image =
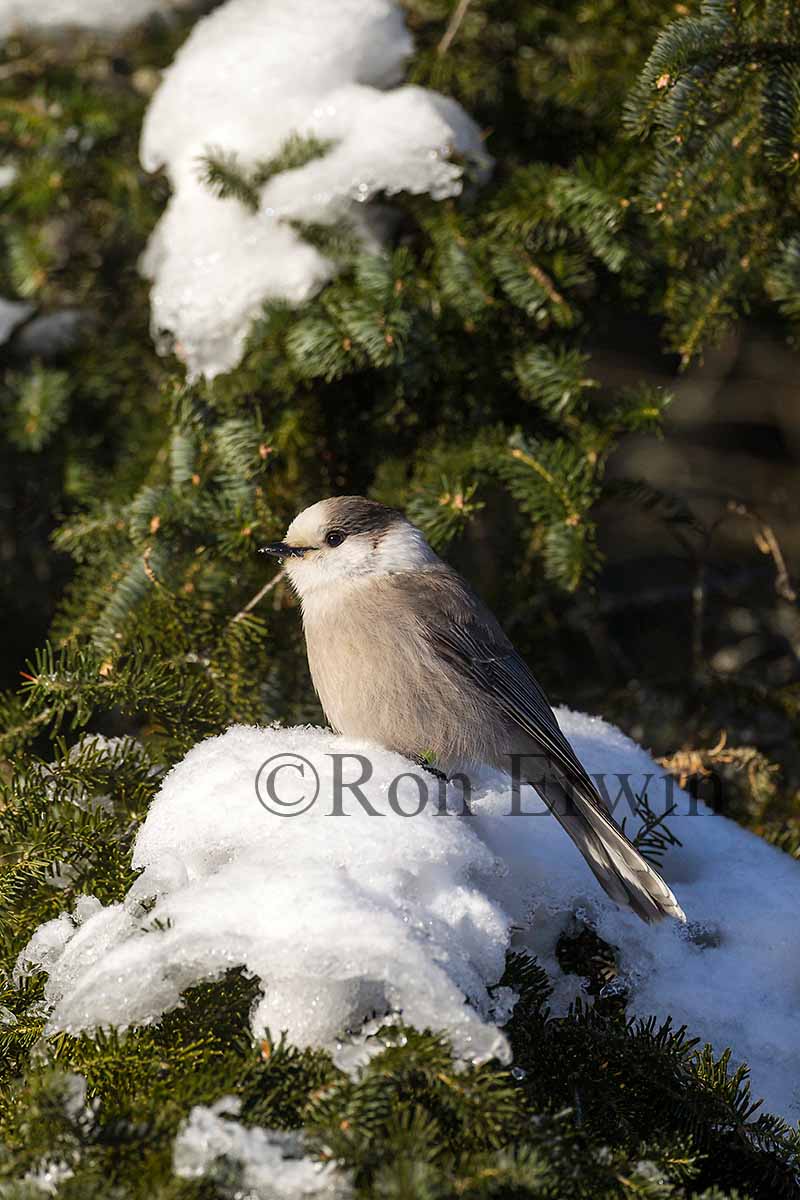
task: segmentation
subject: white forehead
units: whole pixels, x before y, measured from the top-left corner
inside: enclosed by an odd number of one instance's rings
[[[289,544],[302,545],[316,545],[320,531],[325,529],[329,523],[330,508],[327,499],[317,502],[300,512],[291,523],[287,531],[286,539]]]

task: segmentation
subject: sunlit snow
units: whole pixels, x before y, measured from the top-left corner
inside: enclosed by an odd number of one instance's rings
[[[555,1011],[562,1011],[578,991],[580,980],[560,973],[554,951],[559,934],[580,919],[616,948],[633,1013],[666,1017],[751,1064],[754,1093],[783,1116],[798,1116],[800,953],[796,914],[800,905],[800,868],[793,860],[668,784],[650,757],[617,730],[596,718],[560,711],[561,725],[590,773],[603,774],[613,800],[623,773],[632,792],[646,789],[655,809],[677,802],[670,826],[684,844],[668,851],[663,871],[687,913],[688,926],[672,921],[649,927],[608,900],[565,834],[527,788],[520,795],[527,816],[515,812],[507,775],[486,771],[476,782],[469,815],[463,815],[462,792],[391,752],[318,729],[237,727],[199,744],[168,774],[138,834],[133,863],[144,870],[124,902],[104,907],[90,897],[35,932],[17,968],[46,970],[51,1031],[151,1023],[180,1002],[182,990],[240,965],[259,979],[264,993],[250,1016],[254,1035],[285,1030],[295,1044],[336,1048],[342,1036],[376,1014],[399,1013],[408,1024],[447,1031],[458,1055],[473,1060],[509,1056],[502,1028],[515,998],[497,986],[511,942],[534,950],[555,984]],[[365,767],[356,754],[368,758],[372,774],[355,792],[333,788],[337,769],[344,784],[360,780]],[[272,800],[264,788],[268,772],[277,765]]]
[[[379,246],[362,204],[377,193],[426,192],[439,199],[455,195],[462,189],[462,165],[450,161],[455,153],[472,162],[478,177],[490,166],[477,126],[455,102],[432,91],[412,86],[397,87],[413,45],[395,0],[230,0],[198,23],[166,72],[144,120],[141,160],[148,171],[165,166],[174,194],[148,245],[141,267],[152,280],[152,327],[159,343],[175,349],[193,375],[212,376],[237,365],[252,321],[267,300],[306,302],[331,276],[335,266],[288,223],[289,219],[326,225],[351,225],[373,249]],[[301,167],[275,175],[261,188],[257,213],[235,198],[217,198],[199,179],[200,158],[211,149],[235,154],[244,171],[274,156],[292,133],[333,143],[328,152]]]

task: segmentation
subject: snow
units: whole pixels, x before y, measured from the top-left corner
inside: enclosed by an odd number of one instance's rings
[[[22,1186],[32,1190],[34,1195],[39,1194],[43,1196],[57,1196],[61,1186],[75,1175],[72,1169],[66,1162],[58,1161],[54,1163],[48,1163],[40,1168],[26,1173],[22,1179]],[[31,1195],[31,1190],[21,1193],[25,1195]]]
[[[790,1120],[800,1115],[797,1081],[800,1065],[800,961],[796,915],[800,901],[799,864],[730,821],[713,814],[666,781],[650,756],[609,724],[560,709],[561,726],[591,774],[603,774],[613,800],[619,773],[659,811],[673,801],[679,806],[669,823],[684,845],[668,851],[663,871],[687,912],[688,922],[646,926],[608,900],[565,834],[527,788],[520,795],[527,815],[514,814],[508,777],[488,769],[474,780],[470,815],[462,815],[462,793],[391,752],[318,729],[237,727],[195,746],[165,779],[138,834],[133,858],[143,871],[124,901],[104,907],[85,896],[76,910],[40,927],[19,959],[18,972],[45,969],[50,1032],[152,1023],[190,986],[239,965],[259,978],[264,990],[250,1017],[254,1036],[285,1031],[294,1043],[348,1050],[355,1066],[364,1047],[344,1035],[389,1012],[416,1026],[445,1030],[462,1059],[509,1058],[502,1028],[516,998],[498,985],[509,946],[525,946],[537,954],[555,985],[554,1008],[561,1012],[579,992],[581,980],[561,973],[554,953],[559,934],[582,920],[616,948],[632,1014],[671,1017],[720,1051],[728,1046],[751,1066],[754,1094]],[[359,754],[369,757],[372,775],[361,783],[361,797],[333,788],[337,768],[344,782],[361,781]]]
[[[0,296],[0,345],[7,341],[17,326],[28,318],[34,310],[34,306],[27,302],[10,300]]]
[[[450,160],[454,151],[474,164],[477,178],[487,174],[490,164],[477,127],[456,103],[432,91],[410,86],[397,87],[413,45],[394,0],[230,0],[198,23],[167,71],[145,117],[141,147],[142,164],[150,171],[165,166],[174,194],[143,255],[142,270],[152,281],[152,324],[157,343],[180,354],[191,376],[213,376],[237,365],[251,324],[268,299],[298,305],[309,299],[334,273],[334,264],[290,227],[286,219],[352,226],[373,250],[379,247],[363,205],[377,193],[428,192],[437,200],[460,193],[463,168]],[[198,178],[198,160],[213,147],[235,155],[245,170],[276,155],[290,134],[334,141],[328,152],[303,166],[272,177],[261,190],[257,214],[237,200],[217,198]]]
[[[221,737],[199,743],[166,779],[136,840],[133,862],[145,869],[125,902],[90,911],[88,898],[73,918],[63,915],[39,928],[22,957],[49,967],[48,995],[55,1003],[51,1029],[148,1023],[178,1003],[183,989],[239,964],[270,984],[252,1016],[253,1029],[285,1030],[298,1044],[333,1045],[346,1027],[357,1026],[374,1011],[401,1010],[406,1020],[422,1028],[445,1022],[460,1053],[475,1059],[507,1054],[504,1037],[488,1021],[492,1004],[486,987],[501,975],[508,938],[507,917],[469,876],[492,876],[496,866],[492,853],[467,826],[427,810],[419,819],[370,817],[364,810],[333,818],[321,804],[292,819],[273,816],[260,805],[254,784],[260,765],[273,754],[295,753],[309,760],[320,775],[320,796],[333,795],[334,752],[342,748],[342,740],[327,731],[234,728]],[[405,759],[365,743],[350,744],[373,759],[376,779],[364,789],[375,806],[385,807],[387,783],[408,769]],[[407,778],[399,790],[405,807],[418,803],[417,784]],[[291,787],[305,783],[301,775],[285,770],[279,780]],[[142,907],[155,896],[157,902],[147,914]]]
[[[587,888],[580,857],[553,821],[535,821],[543,827],[515,845],[508,831],[513,822],[493,819],[483,834],[509,866],[510,877],[535,873],[536,913],[523,938],[556,983],[555,1010],[562,1010],[577,993],[572,977],[560,975],[555,958],[555,944],[569,911],[581,912],[601,937],[618,949],[622,976],[631,990],[629,1013],[666,1019],[670,1014],[676,1027],[686,1023],[690,1033],[712,1044],[717,1052],[731,1046],[735,1060],[750,1064],[754,1098],[765,1097],[766,1108],[794,1122],[800,1118],[800,933],[796,918],[800,896],[800,865],[793,859],[668,783],[650,756],[617,729],[597,719],[559,709],[559,722],[591,774],[629,773],[632,790],[646,792],[659,812],[674,801],[679,807],[668,825],[684,845],[668,850],[664,873],[687,914],[687,926],[672,922],[648,927],[606,901],[592,880]]]
[[[43,31],[73,27],[79,27],[114,33],[138,24],[153,14],[173,10],[184,0],[0,0],[0,36],[26,31]]]
[[[295,1200],[302,1197],[333,1197],[351,1194],[345,1178],[331,1167],[305,1155],[302,1134],[258,1127],[247,1128],[235,1119],[241,1109],[240,1101],[234,1097],[224,1097],[210,1106],[195,1106],[176,1137],[173,1152],[173,1167],[176,1175],[185,1179],[213,1178],[215,1165],[222,1157],[227,1173],[231,1162],[241,1171],[240,1185],[252,1200]]]

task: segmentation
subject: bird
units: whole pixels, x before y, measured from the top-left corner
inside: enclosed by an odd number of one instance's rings
[[[530,756],[548,763],[548,778],[521,779],[535,788],[582,854],[607,895],[649,924],[665,917],[686,918],[671,889],[617,825],[595,785],[562,732],[546,694],[493,615],[462,576],[438,557],[422,533],[401,511],[358,495],[322,499],[301,511],[290,524],[283,541],[262,545],[261,551],[283,560],[285,573],[299,599],[312,682],[331,727],[339,733],[364,738],[419,761],[422,754],[444,772],[482,764],[508,769],[510,754]]]

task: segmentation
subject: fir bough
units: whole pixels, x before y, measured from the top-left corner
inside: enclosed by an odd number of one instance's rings
[[[597,961],[613,980],[614,948],[580,945],[561,956],[597,999],[558,1019],[547,1012],[548,984],[535,962],[511,957],[504,983],[520,995],[510,1025],[514,1070],[491,1063],[458,1071],[441,1036],[398,1027],[381,1053],[351,1079],[326,1055],[289,1047],[274,1030],[253,1042],[247,1019],[259,985],[239,972],[193,990],[155,1028],[44,1038],[43,977],[15,977],[15,959],[35,928],[90,893],[106,904],[122,900],[131,883],[130,846],[164,774],[195,742],[237,721],[317,719],[287,588],[266,578],[257,545],[280,535],[297,509],[329,492],[364,491],[404,506],[440,549],[474,550],[488,524],[504,548],[486,582],[553,680],[560,678],[550,633],[600,565],[595,512],[604,498],[639,505],[679,530],[696,530],[686,505],[637,481],[607,483],[606,465],[622,435],[656,430],[669,396],[650,387],[603,387],[588,346],[612,309],[638,305],[666,318],[669,343],[688,361],[748,305],[774,304],[790,324],[797,321],[800,250],[797,234],[798,18],[793,6],[716,0],[678,17],[657,0],[470,3],[447,34],[456,7],[439,0],[413,0],[406,8],[418,45],[410,78],[456,97],[486,128],[497,169],[491,183],[448,203],[398,195],[385,254],[366,254],[348,228],[306,227],[298,231],[337,263],[334,281],[305,307],[265,306],[237,370],[187,388],[180,362],[153,352],[137,258],[167,196],[164,181],[143,176],[135,149],[154,68],[167,64],[191,21],[151,25],[116,43],[8,41],[2,52],[0,120],[17,176],[4,193],[0,248],[2,292],[36,306],[3,349],[0,499],[33,515],[6,580],[14,663],[25,676],[0,702],[0,1197],[31,1200],[46,1177],[63,1200],[215,1198],[242,1191],[236,1163],[221,1163],[213,1178],[187,1181],[173,1174],[173,1140],[193,1106],[237,1096],[245,1125],[305,1130],[310,1154],[334,1163],[359,1197],[738,1198],[798,1196],[798,1133],[753,1106],[745,1074],[669,1025],[625,1020],[623,994],[603,996]],[[293,138],[275,159],[245,172],[226,146],[210,148],[198,169],[224,202],[256,208],[261,185],[330,148]],[[42,590],[60,597],[49,643],[20,662],[15,630],[33,605],[40,631],[52,615]],[[81,312],[61,341],[35,339],[34,320]],[[797,854],[796,830],[770,833]],[[630,138],[620,137],[619,114],[626,96]],[[665,837],[654,824],[647,848],[658,854]]]
[[[653,137],[655,154],[640,183],[640,196],[645,210],[654,217],[673,276],[664,293],[663,304],[672,343],[686,363],[726,329],[738,314],[773,297],[790,320],[795,316],[792,213],[797,208],[800,159],[800,15],[794,5],[775,0],[763,4],[741,3],[737,0],[705,0],[698,13],[673,22],[661,34],[627,101],[626,121],[631,134]]]

